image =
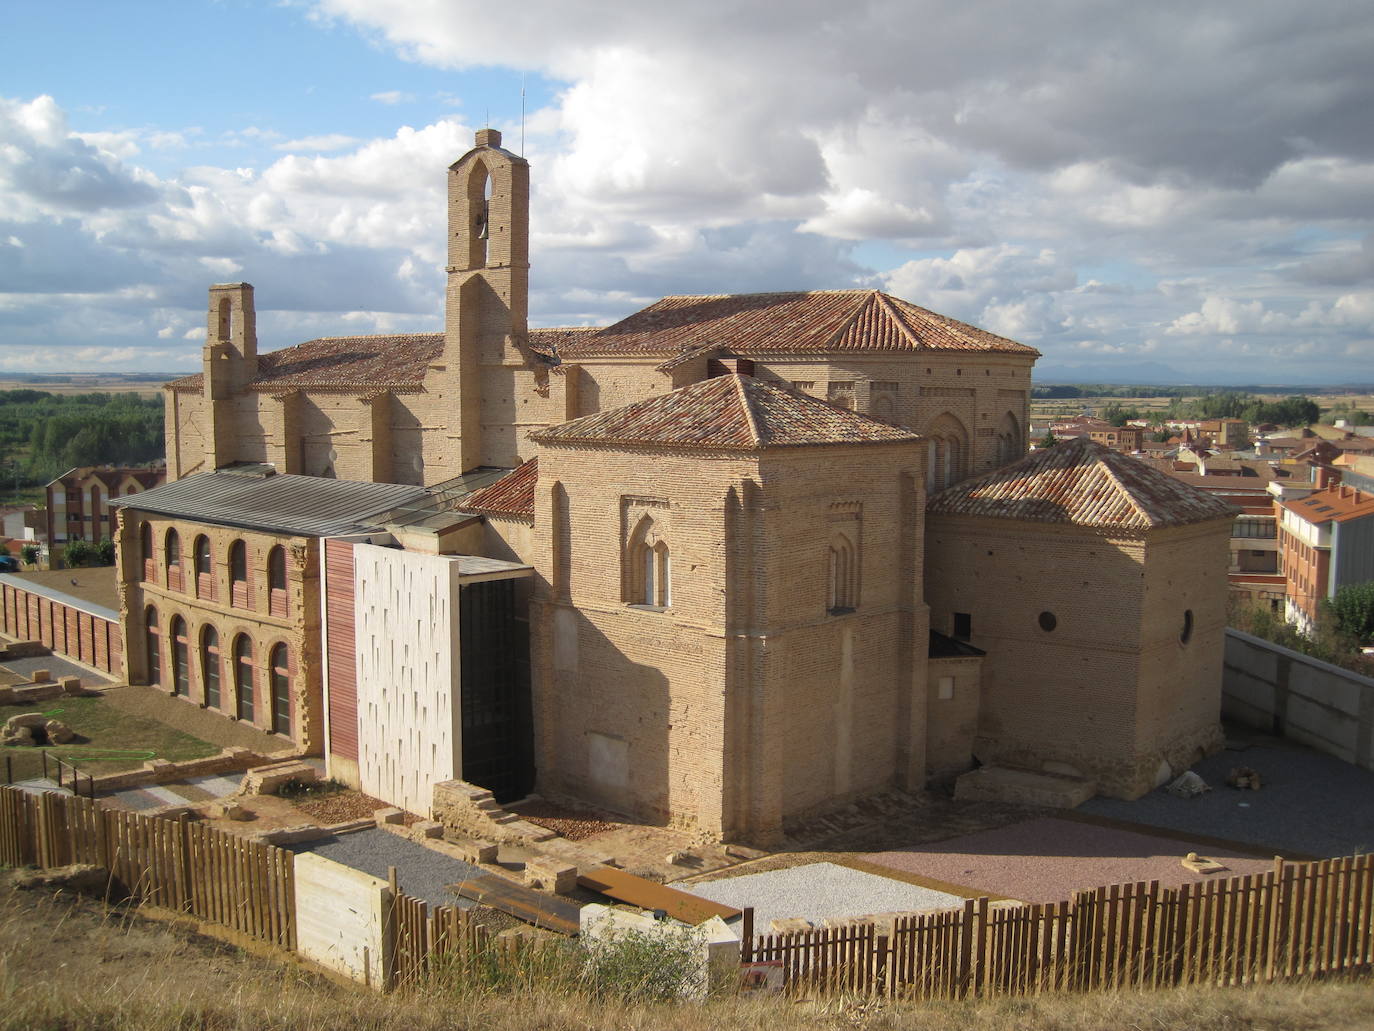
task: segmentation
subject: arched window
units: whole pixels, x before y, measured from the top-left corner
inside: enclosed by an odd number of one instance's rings
[[[146,681],[148,685],[161,686],[162,677],[161,670],[161,638],[156,608],[149,605],[145,610],[145,643]]]
[[[176,695],[189,696],[189,645],[185,620],[176,615],[171,622],[170,626],[173,690]]]
[[[214,588],[214,578],[209,539],[204,535],[199,535],[195,540],[193,549],[195,580],[195,593],[198,598],[213,600],[215,595]]]
[[[216,630],[211,626],[207,626],[202,630],[201,647],[201,662],[202,682],[204,686],[204,700],[207,707],[219,708],[221,701],[221,659]]]
[[[492,184],[490,174],[481,160],[475,162],[470,170],[467,185],[467,198],[471,220],[469,240],[469,265],[474,268],[486,267],[490,234]]]
[[[290,682],[289,653],[287,647],[283,642],[273,647],[270,656],[271,727],[273,733],[289,735],[291,730],[290,707]]]
[[[630,539],[626,557],[625,600],[632,604],[665,608],[671,606],[672,590],[671,553],[666,541],[662,539],[652,518],[646,515],[640,521]]]
[[[948,411],[931,421],[924,433],[928,440],[927,471],[926,483],[927,491],[933,493],[960,481],[966,476],[965,463],[968,435],[960,421]]]
[[[142,579],[146,582],[154,582],[156,575],[156,559],[153,542],[153,531],[151,523],[145,520],[142,524],[140,530],[140,553],[143,566]]]
[[[251,639],[245,634],[240,634],[235,641],[233,650],[235,697],[235,715],[241,720],[253,721],[254,717],[254,683],[253,652]]]
[[[998,465],[1004,465],[1023,457],[1025,453],[1025,446],[1018,421],[1012,412],[1005,412],[999,421],[996,431],[998,443]]]
[[[169,528],[165,536],[164,551],[168,590],[182,590],[182,578],[180,544],[179,533],[173,528]]]
[[[852,542],[845,534],[835,532],[830,543],[829,556],[827,609],[832,613],[852,612],[858,604],[858,575],[856,551]]]
[[[217,340],[221,342],[228,342],[231,338],[231,326],[232,306],[230,297],[222,297],[218,304],[216,326]]]
[[[278,544],[269,551],[268,563],[269,609],[271,615],[279,617],[288,616],[288,604],[285,549]]]
[[[247,552],[245,542],[241,540],[236,540],[230,545],[229,557],[231,592],[231,606],[245,608],[250,606],[248,577]]]

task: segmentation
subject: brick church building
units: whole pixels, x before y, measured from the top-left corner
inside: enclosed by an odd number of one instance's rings
[[[233,529],[278,535],[295,550],[290,573],[297,623],[262,637],[289,640],[300,657],[284,722],[264,725],[324,754],[332,772],[369,793],[426,813],[434,783],[463,778],[512,798],[532,789],[718,837],[775,839],[787,823],[874,791],[922,788],[933,778],[998,765],[1059,779],[1093,791],[1134,798],[1217,745],[1225,578],[1232,509],[1210,496],[1086,440],[1026,456],[1031,370],[1038,351],[875,290],[667,297],[607,328],[527,328],[529,167],[490,128],[448,169],[448,283],[444,332],[321,339],[260,355],[255,334],[253,289],[247,283],[212,286],[202,372],[167,385],[167,461],[170,482],[119,509],[126,641],[130,678],[162,683],[168,627],[145,624],[144,613],[176,611],[187,640],[229,615],[236,577],[256,576],[238,560]],[[159,577],[167,532],[213,543],[208,557],[187,555],[187,568],[240,562],[215,598],[180,607]],[[168,687],[197,701],[196,676]],[[232,488],[235,504],[199,502]],[[320,477],[356,485],[322,493]],[[258,621],[272,621],[266,585]],[[316,519],[325,498],[340,508]]]

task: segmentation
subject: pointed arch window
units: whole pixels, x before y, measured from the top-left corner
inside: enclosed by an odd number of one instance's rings
[[[631,604],[667,609],[672,603],[672,564],[670,548],[652,517],[647,515],[640,520],[631,536],[626,554],[625,600]]]
[[[1025,452],[1025,446],[1018,421],[1011,412],[1005,412],[1001,418],[996,431],[998,444],[998,465],[1004,465],[1014,461],[1023,456]]]
[[[947,411],[930,423],[925,432],[928,442],[926,481],[927,492],[932,493],[957,483],[964,478],[968,435],[957,418]]]

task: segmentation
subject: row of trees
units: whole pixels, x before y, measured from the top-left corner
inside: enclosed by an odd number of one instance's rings
[[[1302,395],[1295,395],[1273,403],[1242,392],[1224,392],[1191,399],[1174,398],[1165,410],[1143,410],[1114,401],[1104,405],[1100,417],[1118,427],[1129,421],[1143,419],[1157,426],[1169,420],[1237,418],[1252,424],[1267,423],[1290,427],[1307,426],[1318,421],[1322,411],[1317,403]]]
[[[77,395],[58,395],[32,389],[0,390],[0,468],[6,481],[13,480],[16,486],[44,484],[72,467],[91,465],[145,465],[164,457],[163,403],[159,398],[146,399],[133,394],[94,393]]]

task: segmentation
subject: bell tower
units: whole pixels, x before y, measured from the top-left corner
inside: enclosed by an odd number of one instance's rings
[[[529,167],[525,159],[502,148],[500,131],[488,128],[476,131],[476,146],[448,169],[448,251],[445,333],[441,379],[446,411],[451,413],[446,465],[453,476],[484,464],[482,433],[482,367],[521,363],[527,338]]]

